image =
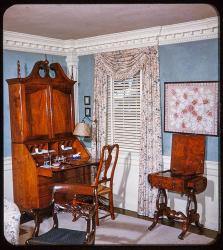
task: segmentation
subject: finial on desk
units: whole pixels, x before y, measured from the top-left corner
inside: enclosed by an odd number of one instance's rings
[[[44,60],[45,64],[47,64],[50,62],[47,60],[47,55],[45,53],[45,62]]]

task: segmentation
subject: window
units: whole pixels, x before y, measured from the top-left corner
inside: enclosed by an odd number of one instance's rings
[[[107,143],[118,143],[121,149],[125,149],[137,151],[139,150],[140,142],[140,100],[141,82],[140,78],[141,74],[139,71],[134,77],[124,80],[112,80],[111,78],[108,84],[108,97],[107,128]]]

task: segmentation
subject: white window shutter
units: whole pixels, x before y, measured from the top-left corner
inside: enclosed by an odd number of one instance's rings
[[[134,77],[121,81],[117,80],[113,81],[111,78],[108,84],[108,98],[107,135],[107,144],[118,143],[121,149],[125,149],[129,150],[138,151],[140,144],[140,94],[141,88],[140,71]]]

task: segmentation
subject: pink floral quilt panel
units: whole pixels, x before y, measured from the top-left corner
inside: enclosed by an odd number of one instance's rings
[[[190,133],[212,135],[218,135],[218,82],[202,82],[190,83],[184,82],[186,83],[165,83],[165,125],[165,132],[173,132]]]

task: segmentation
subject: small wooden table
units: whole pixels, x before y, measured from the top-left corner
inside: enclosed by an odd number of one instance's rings
[[[204,226],[199,223],[200,216],[197,212],[197,207],[196,194],[203,192],[206,188],[207,184],[207,178],[203,176],[183,176],[177,177],[172,175],[170,170],[162,172],[148,175],[148,179],[151,185],[158,188],[158,193],[156,201],[156,210],[154,214],[153,224],[147,229],[152,230],[158,222],[158,218],[165,216],[170,220],[178,220],[182,221],[182,231],[178,237],[179,239],[183,239],[185,235],[188,230],[190,224],[194,222],[197,227],[201,228]],[[187,196],[186,215],[180,211],[176,211],[167,206],[167,197],[166,190],[175,192],[180,193]]]
[[[152,230],[157,223],[159,218],[165,216],[172,221],[173,219],[182,221],[182,231],[178,237],[179,239],[183,239],[188,229],[190,224],[194,222],[197,227],[202,228],[202,226],[199,222],[199,215],[197,212],[197,207],[196,194],[203,192],[206,188],[207,184],[207,178],[203,176],[204,170],[205,137],[201,135],[173,134],[172,139],[172,146],[170,170],[154,173],[148,175],[148,180],[151,186],[158,188],[158,193],[156,201],[156,209],[152,225],[147,229]],[[167,206],[167,199],[166,190],[179,193],[187,196],[186,215],[180,211],[176,211]]]

